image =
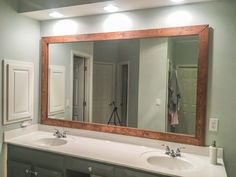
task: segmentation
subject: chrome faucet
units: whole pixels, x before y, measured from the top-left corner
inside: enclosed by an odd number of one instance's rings
[[[55,129],[55,131],[53,135],[54,136],[58,138],[66,138],[67,136],[67,132],[69,131],[65,131],[61,132],[57,129]]]
[[[172,148],[171,150],[170,147],[166,145],[162,145],[165,146],[166,146],[165,153],[165,154],[170,156],[174,158],[175,157],[181,157],[181,149],[186,149],[183,147],[177,148],[175,152]]]

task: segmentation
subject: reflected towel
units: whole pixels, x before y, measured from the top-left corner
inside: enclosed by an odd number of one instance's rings
[[[173,125],[178,125],[179,123],[179,121],[177,111],[173,113],[170,113],[170,124]]]

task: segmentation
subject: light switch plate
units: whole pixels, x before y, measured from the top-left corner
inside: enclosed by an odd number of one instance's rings
[[[215,132],[219,131],[218,130],[219,119],[215,118],[210,118],[209,125],[209,131]]]
[[[161,101],[158,97],[156,100],[156,106],[160,106],[161,105]]]

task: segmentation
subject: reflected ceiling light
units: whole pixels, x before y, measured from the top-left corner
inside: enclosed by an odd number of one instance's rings
[[[109,6],[105,6],[104,9],[105,11],[110,12],[115,12],[119,10],[120,9],[116,6],[112,5],[107,5]]]
[[[55,35],[71,35],[76,34],[78,29],[78,25],[75,21],[69,20],[61,20],[57,22],[53,28],[53,31]]]
[[[171,0],[171,2],[178,3],[184,2],[186,0]]]
[[[64,15],[58,12],[54,11],[54,12],[49,13],[49,16],[55,18],[62,18]]]

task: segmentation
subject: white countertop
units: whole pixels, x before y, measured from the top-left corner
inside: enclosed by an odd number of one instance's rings
[[[5,143],[10,144],[31,148],[39,150],[45,151],[86,159],[130,168],[144,171],[154,173],[167,175],[171,176],[194,177],[227,177],[223,161],[221,158],[218,158],[218,165],[213,165],[209,163],[209,157],[205,155],[199,154],[183,153],[181,158],[185,158],[194,161],[194,168],[190,170],[178,171],[178,174],[174,171],[163,168],[158,168],[151,165],[143,158],[143,154],[150,152],[156,152],[164,154],[165,150],[151,147],[137,145],[133,144],[125,143],[102,139],[97,139],[89,137],[80,136],[76,135],[68,135],[66,139],[68,142],[67,144],[60,146],[49,146],[51,147],[39,146],[36,142],[38,139],[45,138],[54,137],[52,132],[47,131],[36,128],[32,128],[24,131],[18,130],[14,130],[9,132],[5,132],[4,139]]]

